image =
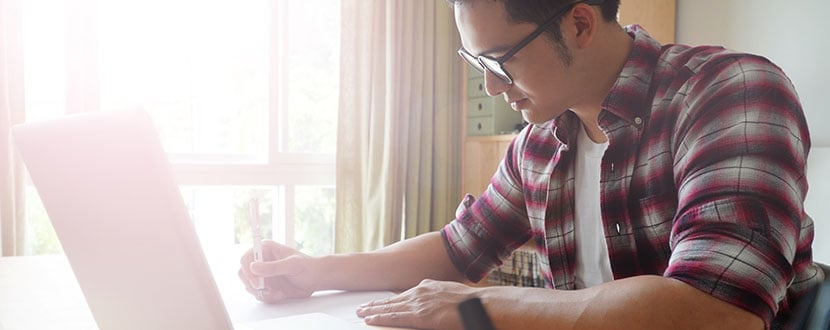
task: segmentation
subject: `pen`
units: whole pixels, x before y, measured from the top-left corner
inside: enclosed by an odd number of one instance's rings
[[[249,217],[253,243],[253,256],[255,262],[263,262],[262,239],[258,204],[258,199],[255,198],[250,201],[249,205],[250,217]],[[264,278],[259,277],[257,287],[256,287],[258,299],[262,299],[264,290],[265,290]]]

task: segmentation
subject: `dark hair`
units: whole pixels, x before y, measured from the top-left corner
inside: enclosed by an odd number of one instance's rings
[[[572,0],[446,0],[452,5],[458,5],[471,4],[476,1],[501,1],[507,14],[507,19],[515,23],[531,23],[540,25],[562,8],[580,1]],[[570,52],[564,44],[560,27],[561,17],[555,23],[550,25],[544,35],[556,47],[566,65],[571,63],[571,59]],[[603,19],[607,22],[616,21],[620,2],[620,0],[605,0],[600,6]]]

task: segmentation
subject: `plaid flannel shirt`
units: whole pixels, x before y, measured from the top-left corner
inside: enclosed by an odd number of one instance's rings
[[[802,207],[807,190],[805,168],[810,142],[806,121],[793,85],[780,69],[762,57],[732,52],[719,47],[662,46],[636,25],[625,27],[635,44],[624,67],[602,106],[599,123],[610,142],[601,164],[601,200],[602,224],[615,279],[650,273],[676,279],[762,317],[768,328],[786,321],[792,304],[824,276],[812,262],[813,223]],[[527,126],[513,141],[486,191],[473,203],[461,207],[456,218],[441,231],[452,263],[473,282],[481,279],[513,251],[530,239],[541,261],[541,272],[547,288],[574,289],[575,248],[574,223],[574,160],[579,120],[570,110],[547,124]]]

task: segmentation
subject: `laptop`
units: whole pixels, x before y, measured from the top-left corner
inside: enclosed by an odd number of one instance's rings
[[[147,113],[139,109],[76,114],[55,119],[18,125],[13,128],[14,141],[35,185],[99,329],[103,330],[190,329],[213,330],[244,329],[356,329],[356,324],[321,313],[307,314],[236,325],[232,324],[200,244],[195,230],[151,119]]]

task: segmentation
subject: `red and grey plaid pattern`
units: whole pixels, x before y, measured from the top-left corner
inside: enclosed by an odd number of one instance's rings
[[[617,81],[605,101],[598,121],[610,140],[601,168],[601,202],[603,223],[613,272],[616,279],[645,274],[656,274],[680,280],[714,296],[759,315],[769,327],[787,320],[792,303],[823,277],[812,262],[813,223],[802,207],[807,189],[805,168],[810,139],[805,118],[793,85],[780,69],[762,57],[729,51],[719,47],[662,46],[637,26],[625,27],[634,40],[634,48]],[[452,261],[471,280],[478,281],[512,251],[531,239],[542,262],[541,271],[548,288],[574,289],[575,248],[574,237],[574,160],[579,119],[570,111],[547,124],[527,126],[513,142],[484,194],[476,201],[458,211],[457,218],[441,230]]]

